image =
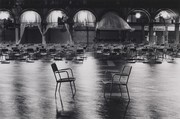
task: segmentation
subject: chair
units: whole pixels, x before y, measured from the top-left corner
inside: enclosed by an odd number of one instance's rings
[[[84,49],[82,48],[80,48],[76,50],[76,54],[75,61],[79,62],[83,62],[85,58],[84,53]]]
[[[118,72],[106,71],[109,72],[111,76],[110,75],[110,80],[106,81],[103,81],[103,83],[106,87],[106,85],[110,85],[110,99],[112,95],[112,91],[115,85],[117,85],[119,88],[122,96],[121,87],[119,86],[126,86],[127,91],[128,95],[128,99],[130,99],[128,88],[129,87],[127,87],[130,75],[131,74],[132,66],[128,66],[127,65],[123,66],[123,67],[121,72]],[[104,96],[106,99],[105,92],[106,94],[105,89],[105,87],[104,90]]]
[[[73,75],[73,72],[71,68],[62,69],[58,69],[56,63],[52,63],[51,66],[56,80],[56,84],[55,95],[56,98],[57,87],[58,89],[58,83],[59,85],[59,92],[60,94],[61,83],[69,82],[70,84],[71,89],[72,93],[72,97],[74,98],[76,92],[75,79]],[[73,86],[72,84],[73,82]]]

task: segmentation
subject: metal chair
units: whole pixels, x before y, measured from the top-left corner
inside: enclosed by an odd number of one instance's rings
[[[56,63],[52,63],[51,66],[56,80],[56,84],[55,95],[56,98],[57,87],[58,89],[58,83],[59,85],[59,92],[60,94],[61,83],[69,82],[70,84],[71,89],[72,93],[72,97],[74,98],[76,91],[75,80],[75,76],[74,78],[73,72],[71,68],[62,69],[58,69]]]
[[[128,95],[128,99],[130,99],[130,97],[127,85],[128,85],[129,78],[131,73],[132,67],[133,66],[129,66],[125,65],[122,70],[121,72],[113,72],[109,71],[111,76],[110,75],[110,80],[106,81],[103,81],[103,84],[106,85],[110,85],[110,97],[111,99],[113,87],[114,87],[116,84],[119,88],[122,96],[121,87],[119,86],[126,86],[127,91]],[[106,93],[104,88],[104,96],[106,99],[105,93]]]

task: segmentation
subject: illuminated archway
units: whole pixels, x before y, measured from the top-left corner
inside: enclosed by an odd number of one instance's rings
[[[129,12],[127,17],[127,21],[132,28],[134,28],[135,31],[129,34],[128,37],[129,37],[128,39],[133,42],[140,43],[142,42],[147,43],[149,42],[149,24],[151,21],[151,17],[149,13],[149,12],[144,9],[138,8],[140,9],[133,9]]]
[[[154,28],[154,32],[157,38],[157,42],[161,44],[164,44],[173,43],[175,38],[175,19],[177,18],[178,14],[172,10],[170,9],[159,9],[156,13],[154,17],[154,21],[156,24],[155,23],[153,30]]]
[[[158,13],[156,13],[154,18],[155,22],[163,22],[164,24],[164,22],[168,23],[172,23],[173,21],[174,20],[175,20],[178,15],[178,14],[173,11],[170,9],[161,9],[156,12]]]
[[[86,42],[87,46],[88,46],[88,45],[91,41],[92,43],[95,37],[95,31],[96,21],[96,17],[94,13],[92,13],[94,12],[86,9],[82,9],[82,10],[77,11],[74,16],[73,18],[74,26],[73,24],[74,33],[73,31],[74,40],[77,42]],[[84,40],[85,39],[87,40]]]
[[[41,16],[35,11],[31,11],[33,10],[29,11],[26,11],[21,14],[20,19],[21,24],[34,25],[42,23],[41,22]]]
[[[14,21],[14,19],[10,12],[7,10],[0,10],[0,22],[1,28],[3,28],[6,26],[4,25],[8,25],[6,24],[11,22],[12,24]]]
[[[30,10],[26,10],[28,11],[23,12],[20,17],[20,38],[18,42],[17,41],[18,45],[21,41],[26,27],[31,27],[29,28],[34,27],[38,27],[39,30],[42,35],[41,24],[41,17],[36,11]],[[42,43],[45,44],[45,41],[42,40]]]
[[[45,31],[43,33],[44,37],[46,35],[46,36],[49,34],[46,34],[48,30],[49,29],[51,28],[51,31],[54,31],[49,33],[54,35],[49,35],[51,42],[60,42],[61,39],[61,43],[66,43],[71,44],[73,43],[71,34],[69,30],[69,24],[67,22],[68,17],[66,13],[64,11],[60,10],[56,10],[58,9],[54,10],[51,10],[48,14],[46,18],[46,23],[47,23]],[[49,40],[48,42],[50,42]],[[65,32],[62,32],[63,31]],[[54,36],[56,37],[53,37]]]
[[[5,9],[1,9],[0,12],[0,31],[2,38],[3,41],[8,41],[12,42],[12,41],[14,42],[15,37],[14,35],[15,33],[14,28],[12,31],[12,27],[13,29],[14,27],[14,19],[13,14],[12,16],[11,11]],[[9,29],[10,27],[11,29]]]
[[[46,19],[47,25],[49,25],[50,28],[57,27],[58,27],[58,19],[65,20],[67,20],[68,17],[67,16],[62,10],[52,10],[48,15]]]
[[[95,27],[96,19],[95,15],[90,11],[88,10],[81,10],[79,11],[75,14],[73,19],[74,23],[74,27]]]
[[[12,18],[12,16],[9,11],[5,10],[0,10],[0,20],[2,20],[6,19],[6,20],[10,18]]]
[[[141,23],[148,24],[150,21],[150,15],[146,10],[142,9],[132,9],[128,14],[127,18],[127,22],[130,23]]]

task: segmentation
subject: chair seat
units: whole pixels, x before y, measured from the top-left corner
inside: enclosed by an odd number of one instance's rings
[[[55,97],[56,99],[56,95],[58,88],[58,86],[59,86],[59,93],[60,95],[60,91],[61,85],[59,85],[58,84],[58,83],[62,84],[60,83],[66,82],[70,82],[70,85],[73,98],[74,98],[76,91],[75,80],[76,80],[74,76],[73,77],[73,72],[71,68],[59,69],[58,68],[56,64],[57,63],[52,63],[51,65],[56,81],[56,86],[55,93]],[[65,73],[66,74],[66,78],[63,74],[63,76],[60,75],[62,74]],[[63,77],[65,78],[62,78]],[[62,102],[61,103],[62,105]]]
[[[75,78],[71,77],[69,78],[63,78],[58,80],[57,82],[68,82],[75,81]]]

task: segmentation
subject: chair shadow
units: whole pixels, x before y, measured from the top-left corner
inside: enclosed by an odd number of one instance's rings
[[[120,100],[116,98],[113,98],[107,102],[106,100],[106,108],[108,112],[105,113],[108,113],[109,118],[116,119],[126,119],[128,116],[128,114],[127,114],[131,100],[127,100],[123,98]]]
[[[66,110],[65,111],[63,102],[60,91],[58,94],[59,94],[59,100],[56,95],[55,97],[56,111],[56,117],[57,119],[61,118],[61,119],[65,118],[65,119],[69,118],[73,118],[74,112],[74,110]],[[59,107],[58,102],[60,102],[60,106]]]
[[[125,119],[126,118],[127,112],[130,102],[130,100],[128,100],[125,110],[123,117],[123,119]]]
[[[108,108],[109,108],[109,113],[111,114],[110,117],[114,118],[118,118],[125,119],[127,115],[127,111],[130,103],[131,101],[130,95],[128,87],[128,85],[123,85],[121,88],[123,87],[123,91],[122,88],[119,93],[121,94],[117,96],[114,96],[112,93],[111,97],[109,94],[104,98]],[[117,109],[119,113],[118,114],[114,113],[117,112]],[[123,92],[123,93],[121,92],[122,90]],[[122,108],[119,108],[120,107]]]

